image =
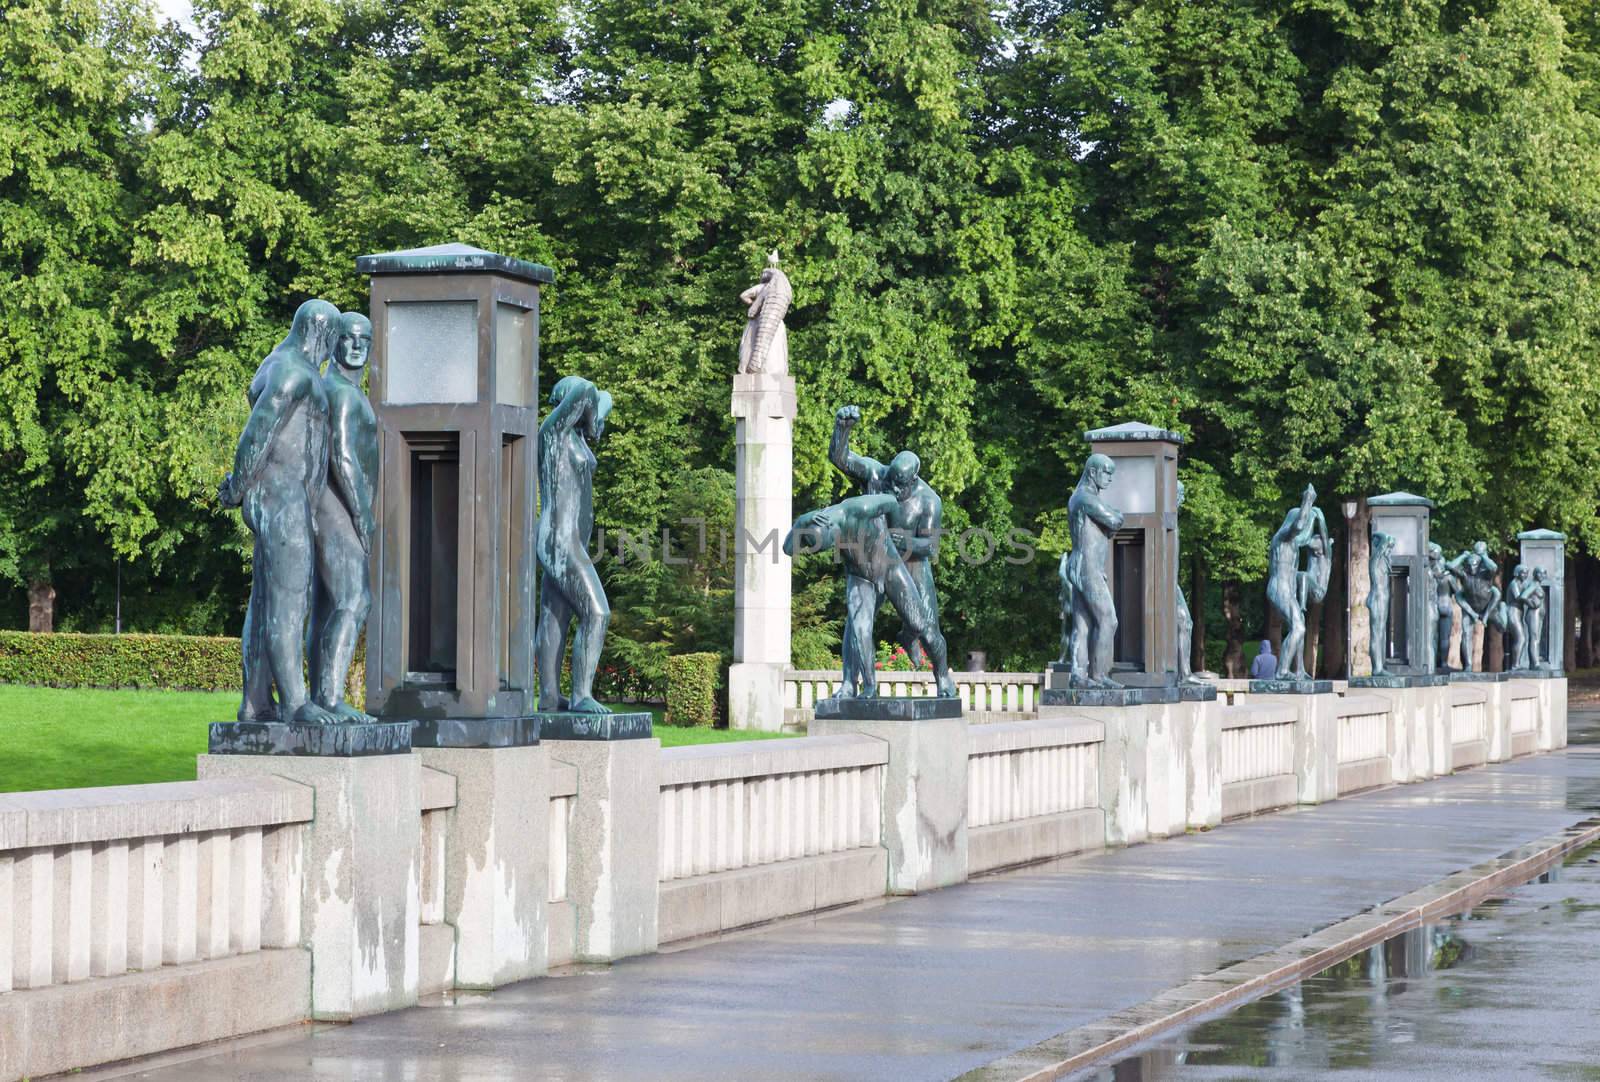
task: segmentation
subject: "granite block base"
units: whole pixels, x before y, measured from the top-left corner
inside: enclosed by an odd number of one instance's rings
[[[880,696],[876,697],[842,698],[832,697],[816,701],[814,708],[814,717],[823,720],[877,721],[912,721],[959,718],[963,715],[960,699],[925,696]]]
[[[1471,683],[1500,682],[1506,679],[1509,674],[1498,672],[1456,671],[1448,674],[1448,681],[1454,683]]]
[[[485,749],[535,746],[540,743],[541,731],[540,716],[534,715],[517,717],[423,719],[413,722],[412,747],[419,748]]]
[[[602,714],[571,712],[543,712],[530,716],[539,726],[541,739],[546,741],[569,740],[596,741],[613,741],[650,738],[653,734],[653,718],[650,712],[637,712]]]
[[[1249,691],[1255,694],[1331,694],[1333,689],[1331,680],[1323,680],[1269,679],[1271,680],[1250,680]]]
[[[1041,693],[1040,706],[1054,706],[1087,707],[1093,706],[1112,707],[1177,703],[1181,700],[1180,687],[1077,688],[1046,688]],[[1215,699],[1215,688],[1211,688],[1211,698]]]
[[[211,754],[230,755],[349,757],[407,754],[411,751],[412,724],[408,722],[332,723],[260,722],[220,722],[210,724],[208,750]]]
[[[1447,685],[1449,678],[1448,674],[1441,673],[1405,675],[1384,673],[1351,678],[1347,685],[1352,689],[1401,689],[1423,687],[1437,687]]]
[[[1218,694],[1217,687],[1213,684],[1205,682],[1189,684],[1178,684],[1179,702],[1203,702],[1216,701]]]

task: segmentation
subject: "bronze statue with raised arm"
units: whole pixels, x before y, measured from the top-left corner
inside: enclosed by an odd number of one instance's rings
[[[947,646],[938,625],[937,613],[927,607],[888,524],[898,505],[896,496],[888,492],[849,498],[827,508],[808,512],[796,520],[782,547],[786,555],[836,550],[846,572],[846,622],[842,645],[843,681],[835,699],[868,698],[876,696],[874,629],[876,613],[885,594],[899,615],[905,628],[924,645],[933,664],[939,698],[956,698],[957,690],[948,668]]]
[[[304,672],[305,631],[315,569],[313,510],[326,483],[329,401],[318,365],[331,354],[340,326],[338,309],[324,300],[308,300],[297,309],[289,333],[260,364],[248,390],[251,412],[238,444],[233,470],[220,485],[217,498],[224,507],[238,507],[255,540],[252,589],[242,637],[244,692],[238,715],[239,721],[331,722],[337,717],[308,698]]]
[[[316,530],[316,584],[314,593],[310,663],[312,701],[345,721],[370,721],[370,717],[344,700],[344,685],[371,602],[369,559],[374,529],[373,506],[378,480],[378,440],[376,415],[360,384],[371,350],[371,322],[362,313],[350,312],[341,315],[339,336],[323,384],[329,403],[328,479],[314,507]]]
[[[609,602],[588,550],[594,522],[593,481],[596,458],[591,446],[600,440],[612,405],[611,396],[586,379],[569,375],[557,382],[550,395],[552,408],[539,430],[540,515],[536,530],[536,556],[540,568],[539,609],[535,646],[539,685],[538,710],[602,714],[611,712],[593,696],[593,684],[610,615]],[[573,622],[570,697],[561,695],[559,680],[569,629]]]

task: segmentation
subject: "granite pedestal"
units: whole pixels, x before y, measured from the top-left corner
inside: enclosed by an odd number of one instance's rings
[[[1044,706],[1085,707],[1125,707],[1177,703],[1182,699],[1178,686],[1164,687],[1127,687],[1115,688],[1049,687],[1041,692],[1040,704]],[[1215,699],[1215,689],[1211,688],[1211,698]]]
[[[532,717],[538,723],[541,740],[612,742],[616,741],[650,739],[653,733],[653,716],[648,712],[634,712],[603,714],[568,712],[542,712]]]
[[[1287,678],[1265,680],[1250,680],[1248,691],[1252,694],[1296,695],[1314,695],[1331,694],[1333,690],[1332,682],[1328,680],[1300,680]]]
[[[1416,675],[1407,675],[1384,673],[1351,678],[1348,683],[1350,689],[1401,689],[1423,687],[1439,687],[1447,685],[1450,676],[1445,673],[1436,673]]]
[[[412,725],[408,722],[381,722],[363,723],[237,722],[211,723],[207,751],[216,755],[327,757],[359,757],[408,754],[412,746]]]
[[[513,717],[459,718],[424,719],[413,722],[411,744],[413,748],[490,749],[538,746],[541,735],[540,716]]]
[[[883,696],[846,698],[831,697],[817,701],[814,705],[814,718],[818,720],[895,720],[916,721],[961,718],[962,706],[960,699],[923,696]]]

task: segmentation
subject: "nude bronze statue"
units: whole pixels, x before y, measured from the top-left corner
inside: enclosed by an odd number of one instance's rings
[[[1278,657],[1276,679],[1308,680],[1309,676],[1305,666],[1306,604],[1312,600],[1319,600],[1326,592],[1333,543],[1323,514],[1315,505],[1316,491],[1308,484],[1299,505],[1290,510],[1271,540],[1269,549],[1267,597],[1284,621],[1285,629]],[[1300,560],[1302,549],[1311,551],[1307,567],[1302,571]]]
[[[350,312],[342,315],[334,356],[322,381],[329,405],[328,480],[313,508],[316,528],[316,572],[310,656],[311,699],[343,720],[366,721],[371,717],[344,701],[344,685],[371,602],[369,563],[374,528],[373,507],[378,477],[378,440],[376,416],[359,383],[371,349],[371,323],[364,314]]]
[[[242,637],[244,692],[238,715],[239,721],[333,722],[339,718],[308,697],[304,673],[304,641],[315,567],[313,511],[326,483],[329,400],[318,365],[332,352],[340,326],[338,309],[324,300],[308,300],[297,309],[289,333],[260,364],[248,391],[251,413],[239,440],[233,469],[219,486],[218,498],[223,507],[238,507],[254,537],[253,581]]]
[[[1203,683],[1192,674],[1192,657],[1194,622],[1185,594],[1180,585],[1175,590],[1177,634],[1177,667],[1180,683],[1191,685]],[[1185,497],[1185,489],[1181,480],[1177,485],[1177,508],[1181,511]]]
[[[834,505],[802,515],[794,523],[782,546],[786,555],[836,550],[846,572],[846,622],[842,645],[843,681],[835,699],[875,697],[876,693],[874,623],[882,599],[885,595],[901,618],[903,626],[923,644],[933,664],[938,697],[955,698],[958,691],[948,668],[947,645],[938,626],[937,612],[927,606],[888,523],[898,508],[898,497],[888,492],[848,498]]]
[[[1460,584],[1460,576],[1444,559],[1442,548],[1438,544],[1429,542],[1428,551],[1428,572],[1434,596],[1435,632],[1433,639],[1433,656],[1428,669],[1443,672],[1449,672],[1449,644],[1453,621],[1453,598]]]
[[[1502,593],[1493,581],[1500,568],[1489,556],[1486,543],[1480,540],[1468,551],[1462,553],[1446,565],[1456,574],[1458,583],[1455,598],[1461,613],[1461,645],[1460,650],[1461,672],[1473,672],[1473,646],[1476,626],[1480,623],[1488,625],[1495,613]]]
[[[1070,686],[1089,688],[1119,688],[1123,685],[1109,678],[1114,656],[1117,615],[1107,571],[1112,540],[1124,522],[1123,512],[1106,504],[1103,494],[1114,478],[1116,463],[1105,454],[1090,454],[1067,507],[1072,546],[1067,559],[1067,577],[1071,590],[1073,652]]]
[[[938,622],[939,602],[933,574],[942,526],[942,500],[920,476],[920,458],[909,450],[897,453],[887,465],[849,450],[850,433],[861,418],[859,407],[849,404],[838,409],[829,449],[829,460],[846,475],[864,483],[868,494],[893,494],[897,505],[887,514],[887,526],[921,598],[923,608]],[[916,665],[924,657],[917,633],[903,626],[898,640]]]
[[[600,440],[612,405],[611,396],[586,379],[570,375],[557,382],[550,395],[552,408],[539,431],[540,515],[536,530],[536,556],[541,571],[535,648],[539,681],[538,710],[602,714],[612,712],[593,697],[593,683],[611,611],[604,590],[588,550],[593,527],[593,477],[596,459],[591,446]],[[560,673],[570,625],[577,622],[572,638],[570,698],[560,694]]]
[[[1369,648],[1373,675],[1382,675],[1386,670],[1386,660],[1388,655],[1389,619],[1392,584],[1392,554],[1397,538],[1385,532],[1373,530],[1370,537],[1369,574],[1369,592],[1366,602],[1369,614]]]
[[[1526,670],[1532,667],[1530,660],[1526,630],[1526,601],[1535,589],[1530,570],[1526,565],[1519,564],[1514,566],[1511,578],[1507,585],[1504,598],[1500,603],[1499,623],[1505,636],[1505,659],[1507,670]]]
[[[1546,658],[1544,649],[1545,627],[1545,614],[1549,576],[1545,568],[1535,568],[1532,573],[1532,584],[1524,599],[1523,615],[1525,626],[1525,640],[1531,669],[1546,670],[1554,668]]]

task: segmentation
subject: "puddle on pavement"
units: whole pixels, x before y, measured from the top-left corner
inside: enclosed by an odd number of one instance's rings
[[[1072,1075],[1076,1082],[1192,1082],[1223,1079],[1299,1080],[1358,1070],[1361,1078],[1462,1077],[1453,1073],[1435,1074],[1427,1043],[1450,1033],[1454,1014],[1464,1010],[1495,1010],[1498,994],[1525,1001],[1540,990],[1537,978],[1518,988],[1504,978],[1506,944],[1529,938],[1543,952],[1580,951],[1579,962],[1592,968],[1600,958],[1600,845],[1578,851],[1539,877],[1455,916],[1405,932],[1284,989],[1185,1030],[1177,1031],[1110,1065]],[[1600,1079],[1600,1069],[1557,1070],[1552,1077]],[[1565,972],[1556,978],[1569,985],[1575,978]]]

